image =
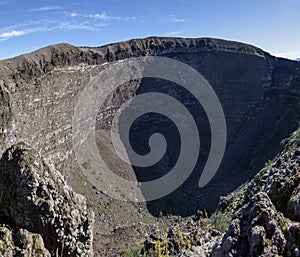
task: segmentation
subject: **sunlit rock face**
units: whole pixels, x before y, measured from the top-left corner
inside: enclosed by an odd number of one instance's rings
[[[186,106],[196,120],[201,140],[201,147],[199,160],[190,179],[171,195],[160,200],[149,203],[148,208],[153,214],[170,213],[186,215],[191,214],[198,208],[212,210],[216,206],[219,196],[232,190],[255,174],[265,161],[276,154],[281,139],[285,137],[296,127],[299,111],[295,106],[299,101],[298,95],[291,92],[294,79],[298,66],[297,62],[276,58],[258,48],[245,44],[215,39],[148,38],[128,41],[95,48],[85,47],[76,47],[65,44],[51,46],[26,55],[0,62],[0,148],[2,152],[10,146],[20,141],[24,141],[40,151],[44,156],[67,176],[72,176],[72,170],[77,167],[72,146],[72,124],[74,109],[80,93],[93,78],[111,62],[128,58],[148,55],[163,56],[184,62],[199,72],[211,85],[219,98],[225,114],[228,140],[224,159],[217,175],[207,187],[199,189],[197,185],[210,148],[211,135],[208,119],[201,106],[194,97],[178,85],[174,85],[168,81],[149,79],[130,81],[119,87],[100,109],[97,117],[96,132],[98,147],[104,151],[104,158],[116,173],[128,179],[148,180],[166,173],[174,165],[180,144],[174,124],[164,117],[155,115],[144,116],[134,124],[132,135],[132,143],[136,150],[142,152],[147,146],[146,138],[155,132],[162,132],[170,144],[169,150],[163,160],[153,167],[145,170],[125,164],[115,155],[110,140],[110,127],[112,119],[124,102],[130,100],[134,95],[152,91],[165,93],[175,98]]]

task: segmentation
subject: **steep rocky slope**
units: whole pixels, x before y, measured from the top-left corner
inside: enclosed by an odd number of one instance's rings
[[[211,256],[216,257],[243,256],[300,256],[300,138],[300,127],[287,139],[282,142],[282,150],[274,159],[267,162],[264,168],[250,181],[234,192],[222,198],[218,212],[210,218],[203,216],[196,217],[198,222],[191,220],[188,226],[183,222],[172,227],[165,233],[152,234],[145,242],[143,251],[150,256],[185,256],[194,257]],[[222,236],[220,231],[225,229],[225,233]]]
[[[255,176],[253,180],[231,196],[224,199],[230,205],[226,206],[223,201],[225,211],[233,214],[233,220],[221,243],[214,252],[212,256],[227,256],[231,255],[248,256],[300,256],[300,197],[299,193],[300,185],[300,128],[292,134],[290,138],[284,141],[282,146],[283,150],[275,159],[267,163],[265,167]]]
[[[298,127],[300,110],[299,97],[300,63],[275,57],[254,46],[241,43],[209,38],[191,39],[153,37],[144,39],[137,39],[100,47],[76,47],[66,44],[55,45],[11,59],[0,61],[0,151],[2,152],[19,142],[24,141],[35,149],[66,178],[68,184],[78,192],[86,196],[88,204],[95,211],[94,248],[104,256],[120,256],[120,252],[134,242],[143,240],[143,236],[157,226],[165,226],[172,222],[172,215],[189,216],[195,214],[199,209],[207,210],[209,214],[217,208],[220,196],[228,194],[256,175],[267,160],[271,159],[280,151],[280,141],[285,138]],[[133,167],[121,161],[114,153],[110,138],[110,124],[121,105],[135,95],[153,91],[168,94],[184,104],[194,117],[199,130],[201,141],[200,157],[190,178],[172,194],[162,199],[146,203],[135,203],[113,200],[102,191],[94,187],[87,179],[79,168],[74,155],[72,143],[72,117],[79,95],[89,82],[112,62],[145,55],[157,55],[176,59],[189,65],[202,74],[214,89],[223,107],[227,124],[228,140],[223,162],[215,178],[204,188],[198,188],[198,181],[210,148],[211,138],[208,119],[203,109],[194,97],[179,86],[168,81],[145,79],[137,81],[129,81],[121,86],[107,100],[97,116],[96,137],[99,149],[103,151],[105,160],[114,172],[127,179],[143,181],[163,174],[167,172],[174,163],[178,152],[179,141],[173,137],[178,134],[170,121],[160,116],[146,116],[137,124],[132,136],[137,150],[142,152],[145,147],[145,139],[155,132],[162,132],[170,144],[172,149],[155,167],[144,169]],[[28,230],[34,233],[42,232]],[[50,244],[46,239],[45,245]]]
[[[0,172],[1,176],[0,187],[1,196],[0,215],[0,221],[13,229],[13,235],[17,234],[17,240],[8,229],[2,228],[2,242],[6,243],[8,248],[12,248],[15,257],[20,250],[13,248],[14,244],[18,246],[23,246],[25,251],[29,251],[26,256],[35,256],[41,252],[42,256],[50,256],[49,251],[53,256],[56,254],[60,256],[92,256],[92,241],[93,237],[92,233],[94,218],[93,212],[87,208],[86,201],[84,197],[75,193],[66,183],[61,174],[43,160],[36,151],[23,143],[18,143],[7,150],[3,155],[0,161]],[[44,248],[44,244],[48,251]]]

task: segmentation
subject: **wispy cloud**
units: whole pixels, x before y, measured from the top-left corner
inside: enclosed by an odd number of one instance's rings
[[[74,17],[79,17],[80,15],[78,12],[74,11],[70,13],[66,13],[69,15],[67,16]]]
[[[184,22],[185,22],[185,19],[179,18],[171,18],[170,20],[173,22],[179,23]]]
[[[43,6],[45,7],[41,7],[27,10],[29,12],[38,12],[51,11],[56,10],[60,10],[63,8],[60,6]]]
[[[26,35],[30,33],[42,32],[59,31],[81,30],[90,31],[97,31],[104,27],[109,26],[109,23],[105,22],[101,22],[81,21],[74,20],[70,21],[65,21],[45,20],[41,20],[38,22],[31,22],[20,24],[13,25],[8,27],[0,28],[0,42],[5,41],[9,39]]]
[[[131,16],[113,16],[109,15],[104,11],[97,13],[89,13],[91,14],[76,12],[78,11],[74,11],[70,12],[64,12],[67,18],[68,17],[75,18],[84,20],[88,20],[105,21],[105,22],[112,21],[137,21],[141,19],[141,17]]]
[[[15,30],[23,30],[29,27],[30,27],[34,26],[39,25],[45,21],[27,21],[27,22],[16,24],[15,24],[8,26],[0,28],[0,34],[2,33],[9,32]]]
[[[9,39],[9,38],[22,36],[28,34],[29,32],[25,30],[12,30],[14,31],[5,32],[1,33],[0,36],[0,41],[4,41]]]
[[[170,22],[177,23],[181,23],[185,22],[185,19],[176,17],[174,15],[170,15],[166,18],[161,18],[160,20],[163,22]]]
[[[58,26],[53,29],[56,30],[54,29],[67,30],[81,30],[92,31],[96,31],[103,27],[105,27],[109,25],[110,24],[104,23],[98,23],[92,24],[88,22],[83,22],[79,23],[73,22],[63,22],[58,25]]]
[[[137,17],[131,17],[127,16],[121,17],[108,15],[105,11],[97,13],[81,13],[75,10],[71,12],[62,11],[60,19],[46,19],[27,21],[23,23],[11,25],[6,27],[0,28],[0,41],[4,41],[9,39],[26,35],[30,33],[40,32],[67,31],[75,30],[90,31],[99,31],[105,27],[109,26],[114,22],[134,22],[140,19]],[[29,10],[34,12],[43,11],[56,10],[62,8],[59,6],[48,6]]]
[[[28,27],[23,24],[16,25],[16,27],[20,27],[22,29],[9,30],[5,30],[5,28],[0,29],[0,41],[4,41],[9,39],[26,35],[32,33],[43,31],[49,31],[53,28],[52,27],[46,26],[41,23],[39,24],[41,25],[37,26]],[[4,31],[6,32],[1,32]],[[49,24],[50,26],[50,23]]]
[[[167,35],[170,36],[175,36],[183,33],[185,31],[171,31],[173,32],[168,32]]]
[[[120,17],[112,17],[107,15],[106,12],[101,12],[103,13],[98,13],[89,15],[90,18],[102,20],[108,20],[118,18]]]
[[[16,30],[9,32],[5,32],[0,35],[1,38],[7,38],[19,36],[27,34],[25,33],[27,32],[20,30],[22,31],[17,31]]]

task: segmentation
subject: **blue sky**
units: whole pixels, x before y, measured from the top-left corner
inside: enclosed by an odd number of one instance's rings
[[[151,36],[204,37],[211,37],[235,40],[245,42],[256,45],[273,54],[290,58],[300,57],[300,0],[294,0],[153,0],[149,1],[141,0],[87,0],[83,1],[75,0],[32,0],[28,1],[14,0],[0,0],[0,59],[8,58],[52,44],[65,42],[78,46],[99,46],[104,44],[136,38]]]

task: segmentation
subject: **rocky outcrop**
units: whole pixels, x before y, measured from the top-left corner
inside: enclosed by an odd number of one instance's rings
[[[212,225],[209,219],[201,217],[203,218],[201,220],[193,219],[189,219],[186,223],[186,220],[178,224],[175,224],[165,231],[159,230],[149,235],[145,241],[141,254],[144,256],[156,256],[154,257],[165,256],[167,257],[172,256],[188,257],[201,256],[209,256],[212,250],[215,245],[220,239],[222,234]]]
[[[299,213],[300,203],[299,199],[300,177],[300,128],[292,133],[289,138],[282,141],[281,146],[282,150],[274,159],[267,162],[264,167],[250,182],[246,184],[240,189],[221,199],[220,208],[224,213],[232,216],[232,220],[222,240],[214,246],[212,252],[207,255],[215,257],[228,256],[300,256],[300,220]]]
[[[21,229],[13,233],[11,229],[7,227],[0,227],[0,252],[1,256],[5,257],[20,256],[29,257],[33,256],[38,257],[49,257],[51,256],[48,250],[44,247],[44,243],[41,235],[31,233],[25,229]]]
[[[300,226],[299,222],[293,222],[285,218],[284,215],[277,210],[266,193],[258,193],[252,198],[246,206],[242,208],[238,217],[231,222],[229,228],[224,236],[221,244],[214,249],[212,255],[213,257],[238,256],[249,256],[253,257],[262,256],[300,256],[300,243],[299,245]]]
[[[24,143],[20,143],[10,148],[4,153],[0,162],[0,177],[1,175],[0,188],[1,195],[0,202],[0,220],[12,227],[19,229],[19,240],[23,245],[24,249],[30,249],[33,244],[42,248],[43,242],[53,257],[56,253],[60,256],[92,256],[92,242],[93,214],[87,207],[86,201],[84,197],[76,193],[65,183],[64,179],[59,172],[45,162],[37,152]],[[26,231],[32,233],[39,234],[39,236],[30,235]]]
[[[298,211],[298,203],[296,200],[298,195],[300,178],[299,174],[300,166],[300,129],[293,132],[289,138],[282,141],[281,145],[282,149],[281,153],[272,160],[268,161],[263,169],[248,183],[240,189],[233,193],[221,199],[220,207],[226,211],[233,213],[247,203],[251,197],[260,192],[266,193],[277,209],[290,219],[293,220],[299,221]]]
[[[212,256],[272,256],[300,256],[300,221],[299,212],[300,204],[299,200],[300,176],[300,128],[292,134],[290,138],[282,142],[282,151],[273,161],[269,161],[261,172],[259,172],[253,180],[242,189],[223,199],[220,206],[226,206],[224,212],[235,213],[232,221],[222,241],[214,250]],[[230,204],[227,207],[226,202]]]

